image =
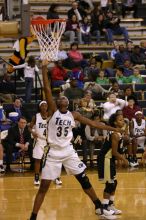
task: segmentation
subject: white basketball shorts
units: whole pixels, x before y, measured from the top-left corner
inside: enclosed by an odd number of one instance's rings
[[[39,141],[35,143],[33,150],[33,158],[36,159],[40,159],[41,160],[43,156],[44,152],[44,146],[46,145],[46,141],[39,142]]]
[[[56,149],[54,148],[50,148],[45,164],[44,168],[42,170],[42,179],[53,180],[60,176],[61,175],[62,165],[63,165],[68,175],[77,175],[83,172],[86,168],[85,164],[80,160],[77,153],[72,147],[69,147],[64,149],[60,149],[62,148]]]

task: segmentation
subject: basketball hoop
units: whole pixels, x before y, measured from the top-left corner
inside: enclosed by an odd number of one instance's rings
[[[31,23],[32,30],[36,36],[38,40],[40,48],[40,56],[41,60],[43,60],[45,59],[49,61],[57,61],[58,59],[58,54],[59,46],[62,34],[64,33],[66,24],[66,20],[64,19],[51,19],[49,20],[41,19],[39,20],[32,20]]]

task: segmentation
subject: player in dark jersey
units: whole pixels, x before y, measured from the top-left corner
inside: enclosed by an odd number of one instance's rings
[[[127,165],[128,165],[128,160],[125,159],[122,154],[122,145],[123,147],[122,140],[123,142],[121,133],[113,132],[111,133],[109,133],[109,134],[99,153],[97,161],[98,167],[98,172],[99,180],[104,181],[105,185],[103,196],[103,201],[102,203],[104,208],[109,210],[113,210],[116,214],[120,214],[123,212],[122,211],[115,208],[114,203],[114,198],[117,185],[116,174],[116,166],[115,161],[116,159],[121,160]],[[123,115],[114,113],[116,114],[111,115],[109,122],[110,125],[117,128],[122,128],[124,125],[124,120]]]

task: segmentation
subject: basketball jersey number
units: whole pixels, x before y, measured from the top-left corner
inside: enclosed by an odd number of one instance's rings
[[[46,136],[47,129],[45,129],[43,133],[43,136]]]
[[[64,127],[66,128],[62,127],[58,127],[57,130],[57,135],[56,133],[57,137],[58,137],[64,136],[65,138],[68,134],[68,131],[69,127]]]

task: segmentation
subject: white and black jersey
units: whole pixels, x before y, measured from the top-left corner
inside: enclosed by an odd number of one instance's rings
[[[145,133],[146,123],[144,119],[143,118],[140,125],[139,125],[136,120],[137,119],[132,119],[133,123],[133,135],[143,135]]]
[[[62,113],[58,110],[57,110],[50,119],[48,123],[48,142],[50,146],[54,146],[62,148],[68,147],[71,143],[72,137],[73,139],[73,134],[72,130],[75,126],[75,121],[73,116],[71,112],[69,111],[65,112],[67,113]]]

